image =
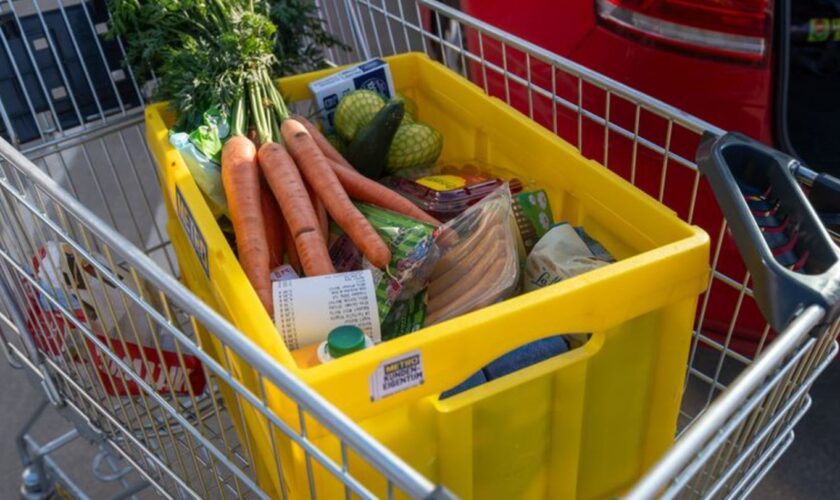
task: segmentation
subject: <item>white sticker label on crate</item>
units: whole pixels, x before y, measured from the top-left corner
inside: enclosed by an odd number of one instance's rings
[[[177,216],[185,233],[193,248],[201,266],[204,271],[206,276],[210,275],[208,256],[208,247],[205,239],[196,221],[179,188],[176,187],[176,210]]]
[[[423,384],[424,380],[424,372],[422,358],[420,351],[410,351],[412,352],[383,361],[377,368],[370,378],[370,396],[372,401],[376,401],[386,397]]]
[[[275,316],[275,324],[281,333],[288,348],[292,350],[324,341],[331,330],[341,325],[353,325],[358,327],[376,343],[381,341],[380,321],[371,270],[363,270],[351,272],[273,282],[273,300]]]

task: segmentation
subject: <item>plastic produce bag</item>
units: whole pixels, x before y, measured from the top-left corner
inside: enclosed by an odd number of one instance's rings
[[[84,260],[66,243],[48,242],[32,259],[32,274],[43,293],[36,287],[27,285],[26,293],[28,301],[27,314],[28,327],[33,331],[36,344],[40,350],[51,356],[69,358],[80,364],[92,363],[105,390],[111,395],[139,395],[142,391],[135,380],[127,375],[112,356],[129,366],[137,376],[159,393],[174,393],[180,396],[203,393],[206,382],[199,358],[181,350],[180,356],[176,351],[175,339],[159,328],[156,322],[147,320],[147,313],[138,303],[126,297],[126,293],[97,270],[91,262]],[[149,292],[144,283],[140,288],[129,274],[116,269],[122,285],[160,311],[164,309],[156,299],[157,295]],[[110,352],[102,351],[93,340],[80,331],[81,327],[89,329]],[[103,257],[96,256],[104,268],[111,268]],[[77,321],[69,321],[62,311],[71,313]]]
[[[512,207],[511,196],[507,182],[495,191],[440,228],[435,239],[442,255],[432,273],[428,289],[427,326],[479,309],[512,296],[518,289],[521,264],[525,253]]]
[[[356,204],[358,208],[389,247],[393,255],[390,264],[385,271],[373,267],[362,255],[350,239],[334,223],[331,228],[330,254],[337,272],[346,272],[363,268],[370,269],[373,273],[380,318],[384,321],[395,302],[410,299],[422,291],[428,281],[428,277],[438,257],[437,249],[434,239],[435,226],[372,205]]]
[[[204,114],[204,124],[189,133],[183,132],[170,131],[169,139],[172,146],[176,148],[182,156],[188,169],[199,188],[210,202],[213,213],[217,216],[228,211],[221,179],[220,157],[223,139],[230,133],[225,114],[213,108]]]
[[[545,234],[536,244],[527,259],[524,275],[524,291],[531,291],[547,286],[600,267],[611,262],[611,258],[597,241],[587,237],[591,244],[581,237],[581,233],[570,225],[564,223],[554,227]],[[596,247],[600,256],[595,255],[591,249]]]
[[[227,114],[214,107],[203,114],[203,124],[198,127],[189,133],[189,138],[194,147],[206,157],[218,165],[221,161],[221,152],[223,145],[223,141],[229,134],[229,127]]]
[[[392,307],[388,315],[382,322],[382,340],[388,340],[417,331],[423,327],[425,321],[426,311],[426,292],[423,291],[408,299],[395,302]]]

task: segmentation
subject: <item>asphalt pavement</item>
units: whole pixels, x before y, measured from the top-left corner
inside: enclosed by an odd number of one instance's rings
[[[814,404],[796,430],[796,438],[791,447],[765,479],[752,494],[752,498],[767,499],[804,499],[815,500],[840,498],[840,360],[829,367],[812,389]],[[0,394],[0,423],[5,432],[0,433],[0,498],[15,498],[19,490],[22,467],[15,445],[15,437],[42,399],[42,392],[35,388],[24,372],[12,368],[0,357],[0,380],[4,381]],[[105,483],[97,479],[91,469],[99,448],[81,439],[76,439],[54,455],[58,463],[92,498],[108,498],[120,491],[120,484]],[[71,430],[72,426],[51,408],[47,409],[33,428],[33,436],[42,444]],[[151,496],[148,491],[140,498]]]

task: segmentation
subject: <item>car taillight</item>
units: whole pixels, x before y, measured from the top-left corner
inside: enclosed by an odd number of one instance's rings
[[[694,51],[752,61],[759,61],[765,58],[768,48],[772,15],[772,0],[596,0],[597,14],[603,21],[617,28],[654,41]]]

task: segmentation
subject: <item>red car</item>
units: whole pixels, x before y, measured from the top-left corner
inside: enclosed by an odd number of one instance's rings
[[[480,19],[697,116],[723,129],[742,132],[799,157],[812,168],[840,176],[840,0],[519,0],[464,0],[447,2]],[[721,289],[712,292],[704,325],[705,331],[723,342],[728,336],[730,346],[746,354],[754,352],[765,332],[765,323],[753,302],[746,300],[736,316],[737,288]],[[527,76],[545,88],[555,85],[559,96],[574,99],[573,81],[549,82],[551,71],[509,49],[484,43],[469,31],[463,36],[470,49],[522,79]],[[494,94],[504,97],[548,127],[559,126],[547,99],[534,98],[523,85],[512,85],[497,75],[479,75],[472,71],[471,78]],[[697,200],[698,212],[692,219],[716,237],[721,218],[708,191]],[[731,239],[723,245],[718,269],[738,281],[746,275]],[[603,132],[581,138],[584,154],[600,160],[604,153],[590,150],[603,142]],[[658,187],[657,180],[640,178],[634,182],[653,194]],[[603,97],[587,90],[589,106],[603,106]],[[568,139],[578,133],[572,125],[564,134],[562,120],[557,133]],[[666,192],[665,201],[679,212],[681,200],[669,200]],[[642,117],[642,126],[661,126],[648,123],[653,119]],[[619,144],[610,145],[610,159]],[[623,113],[616,105],[614,116]]]

